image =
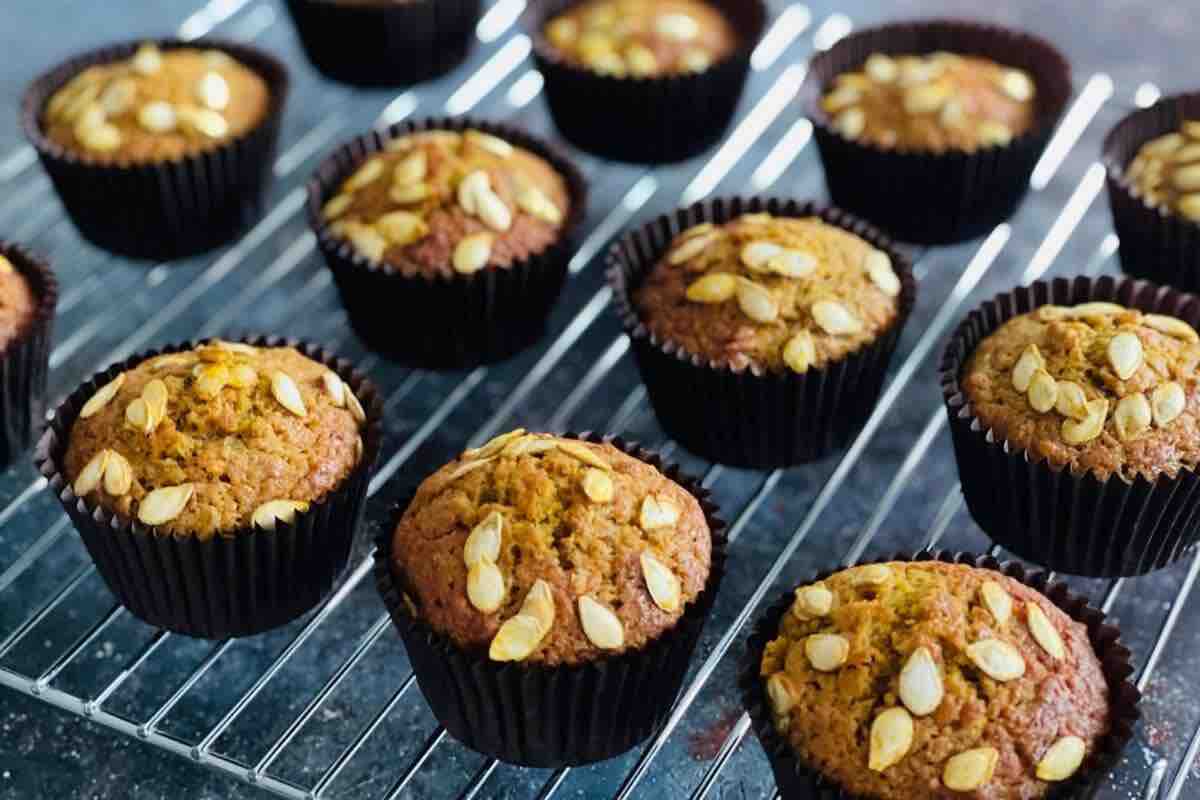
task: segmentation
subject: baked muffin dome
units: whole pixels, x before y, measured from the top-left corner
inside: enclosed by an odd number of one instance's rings
[[[780,624],[779,634],[764,650],[760,669],[776,728],[804,762],[855,796],[901,800],[956,796],[1037,798],[1073,775],[1109,729],[1111,712],[1108,686],[1084,625],[1071,619],[1039,592],[997,572],[954,563],[919,562],[878,564],[844,570],[819,583],[797,588],[795,602]]]
[[[737,35],[729,21],[715,8],[699,0],[590,0],[571,7],[546,23],[543,33],[560,55],[570,63],[612,76],[653,77],[702,71],[731,54],[737,45]]]
[[[962,388],[980,423],[1032,457],[1080,473],[1089,471],[1103,479],[1115,474],[1129,480],[1139,475],[1152,482],[1160,474],[1175,475],[1182,468],[1193,468],[1200,459],[1200,399],[1197,395],[1196,367],[1200,362],[1200,337],[1190,325],[1174,317],[1147,313],[1108,302],[1092,302],[1070,307],[1049,305],[1011,319],[979,344],[962,373]]]
[[[463,649],[486,651],[492,660],[571,666],[638,649],[673,627],[705,587],[711,567],[712,537],[698,500],[650,465],[612,446],[517,430],[501,436],[445,466],[421,484],[392,536],[393,570],[413,605],[412,612]]]
[[[1125,170],[1125,176],[1130,183],[1134,194],[1153,207],[1168,210],[1192,221],[1200,222],[1200,120],[1184,120],[1177,131],[1159,136],[1143,144]]]
[[[268,113],[271,100],[266,80],[222,50],[187,48],[160,50],[154,43],[145,43],[129,58],[86,68],[50,97],[42,113],[42,124],[46,137],[71,152],[95,161],[114,163],[149,163],[173,160],[192,155],[236,138],[258,125]]]
[[[4,254],[0,252],[0,354],[24,330],[35,314],[38,302],[28,282]]]
[[[321,215],[335,235],[347,239],[362,256],[408,275],[433,276],[474,273],[488,266],[507,267],[545,250],[561,236],[570,212],[567,183],[543,158],[493,135],[470,129],[464,132],[433,130],[402,135],[387,143],[385,149],[369,156],[343,183],[339,192],[325,203]]]
[[[1012,139],[1030,130],[1035,120],[1037,88],[1028,73],[982,57],[938,52],[926,55],[889,55],[877,52],[869,56],[860,70],[841,74],[821,99],[821,107],[832,118],[835,128],[847,138],[897,150],[936,152],[951,150],[973,152],[981,148],[1007,145]]]
[[[840,359],[873,341],[898,320],[901,284],[888,255],[852,233],[818,219],[774,217],[765,213],[742,216],[722,225],[703,224],[683,231],[633,294],[640,321],[659,339],[674,342],[690,353],[729,367],[802,372]]]
[[[259,347],[213,340],[192,350],[156,356],[117,376],[88,399],[70,430],[64,467],[76,494],[112,511],[179,535],[206,539],[255,525],[269,529],[336,489],[362,458],[361,425],[366,419],[361,405],[348,386],[328,368],[287,347]]]

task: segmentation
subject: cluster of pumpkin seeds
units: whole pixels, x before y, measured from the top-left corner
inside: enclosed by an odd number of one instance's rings
[[[669,265],[704,274],[690,283],[686,290],[686,298],[693,303],[713,304],[734,301],[749,320],[759,324],[771,324],[780,319],[782,310],[766,281],[779,278],[797,280],[809,278],[819,268],[819,258],[811,252],[779,244],[772,235],[770,224],[776,220],[769,214],[745,214],[722,228],[707,222],[685,230],[675,238],[665,260]],[[864,324],[855,311],[839,299],[828,297],[814,301],[807,310],[820,332],[830,336],[858,335],[864,330]],[[866,251],[861,264],[862,271],[879,290],[890,297],[899,296],[902,286],[888,255],[880,250],[871,248]],[[800,330],[783,345],[782,359],[796,373],[806,372],[817,360],[816,342],[810,330]],[[736,260],[750,276],[719,269],[734,257],[728,249],[737,247],[736,241],[741,243],[736,253]],[[704,272],[714,264],[718,269]]]
[[[1126,169],[1125,176],[1132,184],[1133,191],[1153,207],[1173,211],[1190,220],[1200,222],[1200,121],[1184,120],[1178,130],[1155,138],[1144,144]]]
[[[213,340],[194,350],[155,357],[147,366],[155,370],[181,366],[191,367],[191,378],[184,387],[206,402],[218,397],[227,387],[244,391],[253,389],[263,380],[268,381],[272,397],[282,408],[299,417],[307,417],[308,411],[296,379],[279,369],[262,376],[249,362],[258,354],[257,348],[241,343]],[[81,470],[72,487],[78,498],[102,489],[110,497],[123,497],[130,491],[136,476],[129,460],[115,449],[105,448],[96,453]],[[169,412],[170,396],[167,384],[156,377],[145,384],[140,395],[126,403],[123,422],[128,429],[151,438]],[[186,483],[153,488],[138,502],[137,517],[142,523],[153,526],[167,524],[182,514],[195,494],[195,484]],[[309,502],[278,498],[263,503],[251,513],[250,525],[273,531],[277,522],[292,523],[296,514],[308,511]],[[320,378],[322,391],[327,392],[334,407],[346,407],[359,426],[366,421],[365,410],[352,390],[336,373],[326,369]],[[79,419],[88,419],[112,403],[126,382],[126,373],[120,373],[91,396],[80,409]],[[356,442],[356,457],[362,457],[361,436]]]
[[[219,50],[202,51],[209,68],[193,85],[191,102],[182,103],[144,99],[139,80],[160,73],[167,58],[154,43],[145,43],[126,61],[87,68],[51,97],[46,108],[46,117],[50,122],[71,124],[75,140],[87,150],[102,153],[120,149],[125,137],[115,121],[129,117],[144,131],[154,134],[183,132],[205,141],[223,139],[230,134],[230,126],[223,113],[231,101],[230,84],[221,71],[235,64],[230,56]]]
[[[497,236],[511,230],[517,213],[523,213],[555,227],[564,222],[564,211],[516,168],[509,170],[519,187],[512,208],[496,193],[489,170],[506,170],[516,148],[499,137],[476,130],[462,132],[436,131],[398,137],[385,145],[385,154],[370,155],[342,185],[339,192],[324,204],[322,215],[334,234],[347,239],[361,255],[372,261],[381,262],[389,248],[417,244],[431,233],[427,218],[433,210],[451,204],[486,225],[487,230],[463,236],[454,246],[451,265],[458,274],[474,274],[489,264]],[[370,221],[348,213],[358,192],[383,180],[389,181],[388,198],[396,207]],[[463,170],[463,159],[469,155],[473,166]],[[403,153],[397,161],[387,153]]]
[[[834,87],[822,97],[822,109],[830,116],[836,130],[848,139],[858,140],[868,133],[868,109],[871,104],[902,110],[907,121],[934,125],[980,147],[1008,145],[1017,133],[1004,122],[986,115],[989,104],[968,101],[961,95],[965,86],[978,91],[977,78],[964,79],[963,75],[978,72],[988,77],[993,84],[998,102],[1010,104],[1032,104],[1036,93],[1035,83],[1026,72],[947,52],[938,52],[927,55],[888,55],[876,52],[867,58],[861,70],[845,73],[836,78]],[[900,142],[900,132],[893,128],[871,133],[873,141],[883,147],[894,147]]]
[[[436,490],[441,491],[465,475],[497,459],[536,456],[555,450],[581,462],[585,467],[579,486],[589,503],[610,504],[615,494],[612,464],[585,443],[516,429],[463,454],[461,464],[443,476]],[[470,604],[484,615],[497,612],[503,605],[510,587],[498,564],[505,522],[502,512],[492,511],[472,529],[464,545],[463,557],[468,570],[467,593]],[[538,579],[530,589],[519,612],[503,622],[490,644],[490,658],[499,661],[523,661],[536,651],[554,624],[554,593],[545,581]],[[624,628],[616,612],[596,598],[583,594],[576,599],[576,610],[583,633],[594,646],[603,650],[620,649],[624,644]],[[647,548],[639,556],[645,587],[653,603],[668,614],[679,611],[683,600],[681,581],[659,555]],[[646,494],[640,506],[639,525],[645,532],[674,528],[682,513],[672,499],[664,495]]]
[[[944,676],[938,663],[928,648],[920,645],[909,654],[897,679],[896,693],[901,704],[883,710],[873,720],[869,735],[868,770],[882,772],[902,761],[914,743],[914,718],[932,715],[940,706],[945,696]],[[834,673],[851,660],[852,640],[838,633],[816,633],[792,644],[786,655],[785,670],[771,674],[766,681],[766,693],[778,727],[785,731],[790,724],[790,714],[800,695],[798,683],[810,668],[821,673]],[[967,646],[965,656],[984,674],[999,684],[1020,679],[1026,672],[1026,663],[1017,648],[1005,640],[989,636]],[[944,764],[942,782],[952,791],[975,791],[985,786],[991,779],[1000,754],[994,747],[979,747],[951,756]],[[1081,766],[1086,749],[1083,741],[1073,735],[1059,738],[1043,754],[1037,766],[1037,776],[1044,781],[1061,781],[1070,777]],[[1038,602],[1024,602],[1025,624],[1034,641],[1055,661],[1066,661],[1068,652],[1058,631]],[[802,622],[825,618],[834,611],[835,596],[822,582],[796,588],[790,613]],[[1002,630],[1014,617],[1014,598],[997,582],[989,579],[980,586],[979,600]],[[849,570],[852,586],[886,586],[895,576],[888,565],[869,565]]]
[[[1090,397],[1084,386],[1074,381],[1059,379],[1049,373],[1046,360],[1035,343],[1024,347],[1011,372],[1012,387],[1025,395],[1030,407],[1038,413],[1056,412],[1064,418],[1060,431],[1063,441],[1072,445],[1083,445],[1101,436],[1111,412],[1115,434],[1123,442],[1135,440],[1155,427],[1164,428],[1177,419],[1185,410],[1187,399],[1184,387],[1176,381],[1162,381],[1148,394],[1138,391],[1121,394],[1113,405],[1109,398],[1102,396]],[[1144,314],[1117,304],[1105,302],[1090,302],[1071,307],[1046,305],[1034,312],[1038,320],[1049,323],[1068,321],[1087,324],[1089,320],[1117,316],[1128,317],[1129,325],[1123,319],[1120,329],[1108,340],[1104,350],[1104,363],[1095,366],[1109,369],[1123,385],[1142,369],[1156,372],[1147,362],[1145,351],[1137,332],[1138,327],[1148,328],[1192,344],[1200,342],[1200,336],[1190,325],[1176,318],[1158,314]]]

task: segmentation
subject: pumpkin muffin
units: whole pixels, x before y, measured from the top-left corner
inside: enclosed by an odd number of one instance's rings
[[[935,152],[954,150],[973,152],[980,148],[1006,145],[1034,126],[1037,88],[1029,73],[979,56],[949,53],[889,55],[878,51],[867,58],[860,69],[840,74],[821,100],[820,106],[832,119],[835,129],[847,138],[889,149]]]
[[[1149,206],[1178,215],[1193,222],[1200,222],[1200,119],[1182,121],[1177,130],[1154,138],[1142,145],[1124,173],[1135,197],[1139,197]]]
[[[0,354],[7,350],[9,343],[24,331],[35,315],[38,302],[28,282],[5,254],[0,253]]]
[[[66,476],[76,495],[109,511],[173,534],[204,540],[255,527],[273,531],[278,520],[291,523],[297,515],[339,488],[364,455],[360,430],[366,416],[356,395],[335,372],[289,347],[259,347],[216,340],[191,350],[156,356],[116,376],[87,399],[70,431],[64,462]]]
[[[149,42],[138,47],[132,57],[87,67],[51,95],[43,111],[42,124],[47,137],[67,150],[91,161],[134,164],[176,160],[228,142],[260,124],[268,112],[270,93],[266,80],[222,50],[185,47],[165,50]]]
[[[963,392],[984,428],[993,430],[997,439],[1027,452],[1032,459],[1077,473],[1088,472],[1102,480],[1116,475],[1128,481],[1138,476],[1152,483],[1161,474],[1174,477],[1182,470],[1192,470],[1200,459],[1200,400],[1196,372],[1200,359],[1200,337],[1190,325],[1175,317],[1149,313],[1108,302],[1091,302],[1068,307],[1051,305],[1014,317],[981,342],[967,364],[962,379]]]
[[[876,564],[843,570],[822,581],[795,589],[795,600],[762,653],[759,674],[776,731],[803,763],[856,797],[895,800],[968,796],[983,798],[1040,798],[1077,773],[1086,760],[1108,749],[1113,704],[1104,668],[1090,641],[1088,627],[1072,619],[1040,592],[998,572],[966,565],[925,561]]]
[[[653,78],[672,74],[700,72],[730,55],[737,45],[738,37],[733,27],[719,10],[701,0],[590,0],[568,8],[548,21],[543,30],[545,37],[566,62],[611,76]]]

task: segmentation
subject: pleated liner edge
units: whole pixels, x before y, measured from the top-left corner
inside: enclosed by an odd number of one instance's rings
[[[1120,643],[1118,628],[1106,623],[1106,614],[1088,604],[1087,599],[1073,594],[1064,583],[1052,583],[1046,572],[1030,572],[1018,562],[1002,563],[991,557],[962,552],[924,551],[913,555],[904,553],[860,562],[866,564],[893,561],[910,562],[933,561],[978,567],[997,571],[1042,593],[1070,617],[1086,626],[1110,691],[1110,730],[1101,741],[1101,746],[1087,757],[1082,768],[1070,780],[1055,786],[1047,796],[1047,800],[1081,799],[1088,796],[1088,787],[1114,765],[1132,736],[1140,714],[1140,693],[1128,679],[1134,671],[1131,652]],[[804,763],[774,727],[763,682],[759,674],[762,653],[767,643],[777,636],[779,622],[795,598],[789,590],[760,617],[749,637],[739,677],[739,689],[754,730],[775,775],[778,788],[784,800],[811,798],[818,800],[862,800]],[[820,572],[806,583],[827,579],[842,568]]]
[[[35,297],[35,305],[30,318],[0,352],[0,466],[11,464],[33,443],[44,422],[47,388],[49,354],[59,290],[58,282],[48,262],[20,245],[0,240],[0,252],[26,281]]]
[[[59,406],[37,446],[37,466],[73,522],[105,582],[124,607],[145,622],[177,633],[212,639],[251,635],[284,625],[308,611],[329,595],[348,561],[363,512],[367,484],[382,441],[382,403],[374,386],[344,359],[338,359],[319,346],[292,339],[260,337],[239,340],[255,346],[291,346],[335,371],[353,390],[367,412],[361,460],[337,489],[314,503],[290,524],[280,522],[272,533],[249,527],[201,541],[194,537],[165,533],[76,497],[62,466],[71,428],[87,398],[117,375],[157,355],[193,348],[195,341],[150,351],[106,369],[79,387]]]
[[[898,340],[916,302],[917,289],[909,258],[876,228],[841,210],[791,200],[734,197],[713,199],[663,216],[626,235],[610,248],[608,278],[614,292],[616,309],[632,342],[634,355],[657,418],[668,435],[692,452],[721,463],[754,468],[782,467],[819,459],[843,446],[857,433],[874,408]],[[704,222],[723,223],[743,214],[764,212],[785,217],[813,216],[857,235],[888,254],[902,283],[897,320],[879,338],[832,365],[800,374],[789,371],[737,371],[688,352],[676,342],[659,340],[640,320],[632,296],[680,231]]]
[[[1200,537],[1200,478],[1192,469],[1182,469],[1175,478],[1162,474],[1153,483],[1139,476],[1130,483],[1117,476],[1102,481],[1089,472],[1078,475],[1030,459],[1026,451],[1000,439],[979,420],[960,386],[960,373],[980,341],[1013,317],[1049,303],[1069,306],[1090,301],[1111,301],[1146,311],[1176,316],[1195,327],[1200,324],[1200,298],[1142,281],[1079,277],[1035,283],[998,296],[972,312],[959,326],[946,348],[940,367],[940,379],[964,496],[972,517],[991,539],[1021,557],[1060,572],[1097,577],[1133,576],[1146,573],[1175,561]]]
[[[391,524],[377,539],[375,574],[378,589],[404,641],[418,683],[435,716],[451,735],[470,748],[508,763],[544,768],[592,763],[624,753],[652,735],[664,722],[686,676],[688,665],[724,576],[726,553],[725,523],[716,516],[717,509],[697,480],[680,472],[678,465],[666,465],[658,454],[618,438],[607,439],[591,434],[565,434],[586,441],[605,442],[657,468],[692,494],[700,503],[713,536],[712,558],[707,586],[674,626],[641,650],[578,666],[551,666],[493,663],[485,653],[467,652],[411,615],[405,605],[402,587],[391,566],[391,536],[411,497],[398,504]]]
[[[354,329],[370,348],[404,363],[431,368],[469,367],[504,360],[537,341],[544,332],[546,319],[560,294],[574,247],[574,238],[586,214],[588,190],[584,176],[559,150],[519,129],[470,118],[433,118],[396,124],[384,131],[375,131],[345,143],[323,161],[308,184],[308,216]],[[545,159],[566,180],[571,207],[558,239],[541,252],[505,268],[490,266],[474,274],[431,277],[405,274],[366,259],[345,240],[333,234],[321,214],[322,204],[359,163],[397,136],[429,130],[463,131],[471,128],[490,133]]]

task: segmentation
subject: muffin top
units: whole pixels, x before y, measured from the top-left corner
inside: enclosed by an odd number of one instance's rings
[[[37,300],[27,281],[6,256],[0,253],[0,352],[4,351],[10,342],[18,336],[34,315],[37,304]]]
[[[694,496],[652,466],[612,446],[525,432],[519,428],[465,454],[424,480],[393,534],[393,560],[412,612],[463,648],[486,650],[492,660],[560,665],[581,663],[643,647],[674,625],[705,587],[710,570],[712,539],[702,508]]]
[[[1029,130],[1034,123],[1036,86],[1028,73],[976,56],[938,52],[927,55],[886,55],[878,52],[868,57],[860,70],[837,76],[834,87],[821,98],[821,107],[831,118],[836,129],[847,138],[890,149],[938,152],[953,150],[971,152],[991,146],[1003,146]]]
[[[362,256],[408,275],[444,276],[474,273],[488,266],[506,267],[540,253],[559,238],[570,212],[567,181],[543,158],[491,134],[470,130],[464,132],[428,131],[401,136],[388,142],[383,150],[368,157],[343,183],[338,193],[326,202],[321,213],[334,235],[345,238]]]
[[[263,348],[214,340],[196,349],[154,357],[117,376],[86,401],[70,431],[64,470],[76,493],[106,508],[171,533],[206,538],[255,525],[272,530],[277,519],[288,521],[338,487],[363,456],[359,430],[366,417],[355,394],[334,372],[291,348]]]
[[[737,45],[737,35],[730,23],[716,8],[699,0],[590,0],[573,6],[549,21],[543,30],[547,40],[566,61],[602,74],[620,77],[654,77],[703,71],[732,53]]]
[[[161,50],[152,43],[143,43],[131,58],[86,68],[53,94],[44,109],[42,123],[46,137],[70,151],[104,163],[138,163],[168,161],[197,153],[236,138],[257,125],[266,115],[271,98],[267,84],[260,76],[223,51],[188,48]]]
[[[703,224],[683,231],[633,295],[641,320],[658,338],[675,342],[690,353],[737,370],[747,367],[802,372],[840,359],[879,337],[898,317],[901,284],[888,255],[852,233],[814,218],[787,218],[753,213],[721,225]]]
[[[992,570],[934,562],[858,566],[796,590],[794,603],[781,621],[778,636],[765,647],[760,669],[776,728],[806,763],[857,796],[901,800],[968,796],[980,798],[1036,798],[1044,796],[1052,783],[1070,778],[1109,728],[1108,687],[1085,628],[1035,590]]]
[[[997,437],[1027,451],[1035,459],[1070,468],[1077,473],[1090,471],[1102,479],[1115,474],[1129,481],[1136,475],[1152,481],[1161,473],[1174,475],[1182,468],[1193,469],[1200,457],[1200,402],[1196,372],[1200,357],[1200,338],[1190,325],[1173,317],[1142,312],[1111,303],[1095,302],[1070,307],[1046,306],[1013,318],[980,343],[965,368],[961,381],[964,393],[984,426],[994,430]]]
[[[1172,132],[1146,142],[1126,169],[1126,176],[1134,193],[1151,206],[1176,213],[1189,220],[1200,222],[1200,121],[1191,120],[1182,122],[1177,132]]]

